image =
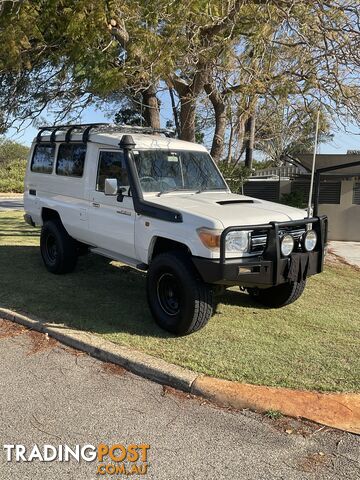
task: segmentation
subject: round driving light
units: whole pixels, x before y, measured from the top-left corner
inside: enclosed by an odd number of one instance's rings
[[[283,256],[289,256],[292,252],[294,248],[294,239],[291,235],[287,234],[285,235],[284,235],[281,241],[281,252]]]
[[[317,240],[317,235],[315,231],[313,230],[309,230],[305,235],[303,241],[303,245],[305,249],[305,250],[309,252],[314,250],[316,246]]]

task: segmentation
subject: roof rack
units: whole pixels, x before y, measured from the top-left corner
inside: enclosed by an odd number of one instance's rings
[[[156,129],[151,127],[134,126],[128,125],[107,124],[105,127],[101,127],[98,131],[127,133],[152,134],[163,134],[168,137],[175,137],[175,131],[171,129],[163,128]]]
[[[43,132],[51,132],[50,137],[50,142],[52,143],[56,142],[56,135],[61,132],[65,132],[65,142],[70,142],[72,133],[78,130],[82,135],[82,142],[86,144],[89,140],[90,131],[94,129],[98,133],[110,133],[114,132],[150,134],[163,134],[167,137],[175,137],[175,132],[170,129],[155,129],[151,127],[130,126],[126,125],[119,125],[107,123],[89,123],[85,124],[71,124],[63,125],[43,126],[39,127],[39,131],[36,138],[36,142],[39,143],[43,140]]]
[[[51,132],[50,138],[50,142],[53,143],[56,141],[56,133],[62,131],[62,132],[66,131],[65,136],[65,141],[70,143],[71,137],[71,133],[75,130],[81,130],[83,135],[82,141],[85,143],[88,141],[90,132],[93,128],[98,128],[102,126],[109,125],[105,123],[88,123],[86,124],[70,124],[64,125],[42,126],[40,128],[36,139],[37,143],[42,142],[42,132]]]

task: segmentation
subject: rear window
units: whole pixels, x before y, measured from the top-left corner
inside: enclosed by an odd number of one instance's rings
[[[72,177],[82,177],[84,169],[85,158],[86,154],[86,144],[60,144],[57,157],[56,171],[57,175],[67,176]]]
[[[53,169],[54,160],[55,154],[55,145],[51,144],[37,144],[35,146],[31,164],[31,171],[38,173],[51,174]]]

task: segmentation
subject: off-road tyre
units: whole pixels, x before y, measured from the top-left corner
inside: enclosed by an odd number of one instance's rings
[[[147,297],[151,312],[157,324],[165,330],[179,336],[187,335],[199,330],[206,325],[213,313],[213,299],[212,290],[199,276],[189,256],[185,252],[172,251],[157,255],[151,262],[147,276]]]
[[[44,223],[41,231],[40,246],[41,255],[45,266],[49,272],[56,274],[65,274],[73,271],[76,265],[78,257],[78,244],[67,232],[62,224],[60,220],[51,220]]]
[[[289,282],[276,286],[266,289],[248,288],[247,290],[251,297],[262,305],[273,308],[278,308],[283,307],[292,303],[296,301],[302,294],[305,288],[306,284],[306,280],[303,280],[299,282]]]

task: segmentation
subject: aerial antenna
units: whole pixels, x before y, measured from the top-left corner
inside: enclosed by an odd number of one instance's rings
[[[313,186],[314,182],[315,170],[316,162],[316,158],[318,142],[319,125],[320,115],[320,110],[318,110],[317,114],[316,125],[315,134],[315,138],[313,154],[312,168],[311,173],[310,190],[309,195],[307,212],[308,214],[308,218],[312,217],[313,212],[312,205]]]

